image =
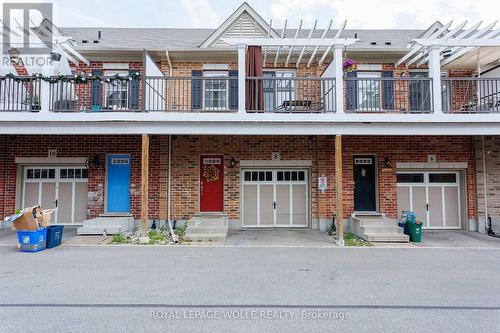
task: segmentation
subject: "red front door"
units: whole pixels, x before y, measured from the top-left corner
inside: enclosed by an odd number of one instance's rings
[[[224,159],[222,155],[202,155],[200,158],[200,212],[223,212],[223,186],[224,182],[223,180],[224,172]]]

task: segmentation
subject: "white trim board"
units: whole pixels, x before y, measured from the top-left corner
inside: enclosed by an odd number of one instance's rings
[[[76,164],[85,165],[87,158],[85,157],[56,157],[52,158],[46,157],[15,157],[15,164],[39,164],[43,165],[50,164]]]
[[[240,167],[308,167],[312,166],[312,161],[308,160],[240,160]]]
[[[396,162],[396,169],[468,169],[468,162],[436,162],[432,163],[426,162],[409,162],[411,163],[403,162]]]

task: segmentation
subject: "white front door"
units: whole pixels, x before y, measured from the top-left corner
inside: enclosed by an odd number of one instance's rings
[[[71,224],[80,223],[87,218],[87,203],[88,191],[87,187],[88,177],[87,169],[83,166],[54,167],[52,166],[26,166],[23,170],[23,180],[21,208],[31,207],[39,205],[44,209],[56,209],[52,223],[57,224]]]
[[[424,223],[423,227],[430,229],[460,229],[462,211],[460,190],[459,173],[454,171],[438,171],[426,172],[413,171],[409,172],[397,172],[397,204],[399,213],[404,210],[409,210],[416,213],[417,219]]]
[[[241,175],[242,183],[241,207],[242,227],[307,227],[308,223],[308,174],[307,170],[243,170]]]

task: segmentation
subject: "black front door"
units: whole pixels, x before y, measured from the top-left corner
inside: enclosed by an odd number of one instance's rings
[[[354,211],[376,211],[376,190],[375,167],[375,158],[372,156],[354,156]]]

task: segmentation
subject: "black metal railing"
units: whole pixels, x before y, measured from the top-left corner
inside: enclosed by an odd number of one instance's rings
[[[238,108],[238,78],[235,76],[202,76],[198,77],[146,77],[145,108],[150,111],[198,112],[235,112]]]
[[[348,77],[344,79],[344,103],[345,109],[349,112],[369,112],[404,113],[429,113],[433,112],[432,96],[432,81],[430,78],[394,77],[362,78],[360,77]]]
[[[21,77],[13,77],[7,76],[0,79],[0,111],[29,111],[36,111],[40,110],[41,104],[40,97],[41,99],[41,86],[39,78],[25,76]]]
[[[453,78],[449,77],[447,78],[442,78],[442,104],[443,112],[448,113],[485,113],[500,112],[500,78]]]
[[[245,89],[246,105],[246,112],[307,113],[332,113],[336,111],[336,93],[335,78],[297,77],[246,77],[244,87],[239,87],[237,76],[195,77],[156,77],[117,79],[117,77],[87,77],[83,80],[71,77],[48,80],[40,77],[22,76],[9,76],[0,77],[0,111],[13,112],[35,112],[41,110],[42,105],[48,105],[48,110],[54,112],[136,112],[140,111],[153,112],[234,112],[238,110],[238,97],[240,89]],[[344,107],[347,112],[426,113],[433,113],[432,85],[431,78],[391,77],[365,78],[361,77],[346,77],[343,86]],[[442,78],[442,108],[444,113],[485,113],[500,112],[500,78]]]
[[[312,113],[335,112],[335,78],[303,77],[247,77],[245,87],[246,91],[246,108],[247,112],[265,112],[288,113]]]

